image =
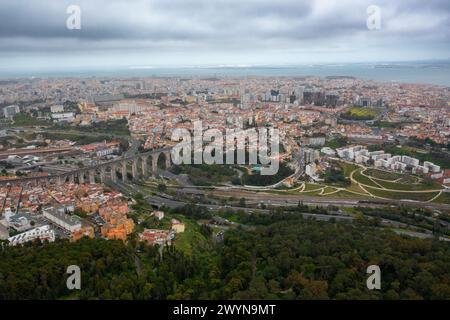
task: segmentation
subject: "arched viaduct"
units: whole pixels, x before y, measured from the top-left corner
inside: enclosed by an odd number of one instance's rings
[[[96,179],[102,183],[109,179],[114,182],[121,178],[125,182],[130,178],[134,180],[143,177],[148,177],[150,172],[152,176],[157,176],[158,161],[162,153],[165,157],[165,166],[167,170],[171,165],[170,149],[159,149],[122,158],[111,161],[100,163],[96,165],[82,168],[73,171],[41,177],[27,177],[8,180],[0,180],[0,186],[11,185],[46,185],[53,184],[60,185],[67,182],[72,183],[80,183],[78,184],[89,183],[94,184]],[[148,171],[150,166],[151,172]],[[127,169],[131,168],[131,172]]]

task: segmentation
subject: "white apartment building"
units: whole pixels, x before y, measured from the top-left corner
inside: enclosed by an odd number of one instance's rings
[[[3,109],[4,117],[7,118],[12,118],[21,111],[18,105],[11,105],[4,108]]]
[[[395,171],[402,171],[406,170],[407,164],[406,164],[402,162],[397,161],[397,162],[391,164],[390,168]]]
[[[339,157],[344,158],[350,160],[354,160],[356,155],[363,155],[367,156],[368,152],[364,147],[360,145],[355,145],[357,146],[353,146],[335,149]]]
[[[55,240],[55,234],[53,230],[51,229],[49,225],[45,225],[45,226],[38,227],[33,229],[8,238],[9,242],[11,246],[19,245],[27,242],[37,240],[35,239],[40,239],[41,241],[46,240],[50,242],[54,242]]]
[[[306,165],[305,170],[306,175],[310,176],[311,177],[315,176],[317,172],[317,167],[315,163],[313,161],[313,163]]]
[[[402,156],[402,162],[406,164],[407,165],[414,166],[418,166],[420,162],[418,161],[420,160],[407,156]]]
[[[75,113],[71,112],[68,112],[64,113],[52,113],[52,115],[51,116],[54,121],[61,122],[73,122],[75,118]]]
[[[432,173],[433,177],[437,177],[437,174],[441,172],[441,168],[439,166],[427,161],[424,162],[423,166],[420,165],[420,161],[418,159],[407,156],[394,156],[381,150],[370,152],[362,146],[351,146],[353,147],[348,147],[336,149],[339,157],[349,160],[354,160],[357,164],[367,163],[370,159],[374,160],[374,164],[375,168],[382,168],[397,171],[405,171],[409,165],[412,169],[412,174],[425,174]]]
[[[330,156],[334,156],[336,153],[337,152],[332,149],[328,147],[325,147],[321,149],[321,152],[325,154],[326,155]]]
[[[363,163],[367,163],[370,159],[369,157],[362,155],[357,155],[355,158],[355,163],[361,164]]]
[[[376,160],[374,163],[375,168],[390,168],[391,163],[389,161],[382,159],[378,159],[380,160]]]
[[[435,173],[439,173],[441,171],[441,167],[430,162],[426,161],[424,163],[424,167],[428,168],[430,172]]]
[[[387,160],[391,158],[391,154],[387,154],[383,153],[383,154],[372,155],[371,159],[374,160],[374,161],[382,159]]]
[[[320,152],[317,150],[309,148],[302,148],[301,151],[301,155],[303,158],[305,162],[305,164],[313,163],[316,160],[320,158]]]
[[[414,174],[426,174],[430,171],[429,170],[427,167],[418,165],[418,166],[413,167],[412,172]]]

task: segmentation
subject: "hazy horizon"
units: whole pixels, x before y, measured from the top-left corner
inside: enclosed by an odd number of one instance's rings
[[[366,63],[399,61],[450,60],[450,4],[444,0],[420,1],[397,1],[381,0],[374,3],[370,0],[357,1],[314,1],[284,0],[276,2],[250,0],[246,1],[230,0],[209,1],[201,0],[103,0],[94,2],[86,0],[39,1],[17,0],[13,2],[0,0],[0,72],[30,70],[52,70],[78,68],[119,68],[131,66],[176,67],[194,66],[241,65],[290,65],[338,63]],[[68,29],[72,15],[69,9],[72,4],[79,7],[79,29]],[[379,27],[374,29],[368,27],[373,4],[379,8]]]
[[[174,77],[242,77],[249,76],[272,77],[297,77],[314,76],[323,78],[331,76],[344,76],[380,82],[390,82],[424,84],[441,85],[450,87],[450,61],[436,61],[373,62],[361,63],[331,63],[292,65],[221,65],[187,66],[156,66],[142,65],[138,66],[80,67],[45,69],[24,68],[23,70],[0,70],[0,79],[49,78],[69,78],[73,77],[82,78],[98,77],[109,78],[119,77],[125,78]]]

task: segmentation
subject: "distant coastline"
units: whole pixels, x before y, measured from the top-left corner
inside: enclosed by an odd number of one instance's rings
[[[0,78],[4,79],[17,78],[44,77],[168,77],[181,76],[228,77],[251,76],[282,76],[297,77],[316,76],[330,79],[357,78],[382,82],[391,82],[425,84],[440,85],[450,87],[450,62],[437,62],[435,63],[417,63],[341,64],[324,64],[289,66],[249,66],[245,65],[237,66],[200,66],[178,67],[138,66],[99,68],[68,68],[64,70],[10,70],[0,69]]]

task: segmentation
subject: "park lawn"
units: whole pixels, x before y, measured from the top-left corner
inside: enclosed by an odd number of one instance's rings
[[[353,178],[358,182],[364,185],[366,185],[374,187],[378,187],[380,186],[367,177],[361,174],[361,170],[357,170],[353,175]]]
[[[344,172],[345,177],[349,178],[351,173],[355,170],[359,168],[361,168],[356,165],[344,162],[340,162],[340,165]]]
[[[371,177],[381,179],[393,181],[398,179],[402,178],[402,175],[393,172],[385,171],[374,169],[367,169],[365,172],[365,174]]]
[[[433,202],[446,204],[450,204],[450,192],[443,192],[438,198],[433,201]]]
[[[401,179],[396,182],[399,183],[405,183],[407,184],[418,183],[420,182],[420,178],[416,176],[409,175],[405,175],[405,176],[401,178]]]
[[[349,110],[352,115],[359,117],[375,117],[378,113],[378,111],[374,109],[370,108],[366,108],[354,107]]]
[[[352,185],[351,186],[347,188],[347,190],[352,191],[359,193],[366,194],[366,193],[358,184],[352,183]]]
[[[402,183],[388,182],[374,179],[381,185],[387,189],[398,190],[411,191],[432,190],[441,190],[442,188],[441,184],[435,183],[428,185],[423,183],[419,184],[404,184]]]
[[[318,190],[324,187],[324,186],[317,184],[306,183],[305,186],[305,188],[303,192],[308,191],[313,191]]]
[[[14,121],[14,126],[21,126],[23,127],[28,126],[48,126],[52,125],[52,122],[47,120],[43,120],[35,118],[26,113],[20,113],[15,115],[13,119]]]
[[[334,192],[338,189],[333,187],[328,186],[326,187],[325,188],[323,192],[323,194],[332,193],[330,192]]]
[[[434,198],[438,193],[438,192],[415,193],[395,192],[383,190],[380,190],[368,187],[365,187],[366,190],[372,194],[376,196],[394,200],[406,200],[423,201],[428,201]]]
[[[348,111],[341,115],[342,118],[350,120],[372,120],[378,115],[380,111],[376,109],[372,108],[353,107],[348,110]]]
[[[319,196],[321,194],[321,190],[323,188],[318,189],[310,191],[298,193],[298,194],[308,196]]]
[[[341,191],[332,194],[327,196],[328,195],[326,195],[322,197],[327,197],[339,199],[369,199],[373,198],[368,195],[366,196],[355,194],[345,190],[341,190]]]

